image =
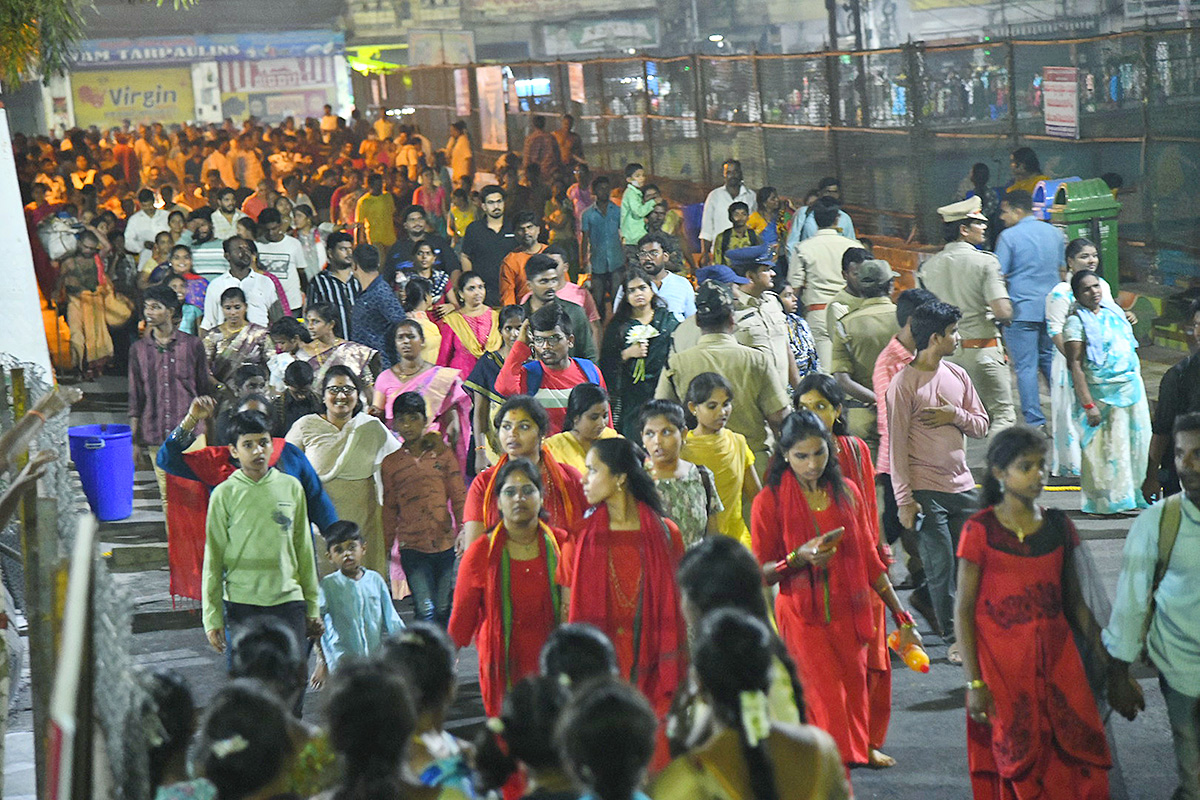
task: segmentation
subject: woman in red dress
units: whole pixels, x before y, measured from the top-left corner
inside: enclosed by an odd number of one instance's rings
[[[855,484],[861,494],[880,558],[886,567],[892,562],[890,549],[880,535],[878,510],[875,492],[875,471],[867,444],[860,438],[848,434],[844,418],[845,394],[833,376],[823,373],[811,373],[802,379],[795,392],[796,406],[814,412],[834,435],[834,450],[844,479]],[[886,640],[886,606],[876,593],[871,598],[873,626],[873,635],[868,647],[868,670],[867,677],[869,701],[868,718],[869,747],[868,764],[875,769],[895,766],[895,759],[881,752],[890,721],[892,680],[890,656]]]
[[[687,674],[687,636],[674,572],[684,549],[677,525],[662,516],[662,506],[655,485],[630,442],[620,437],[595,441],[586,457],[588,471],[584,487],[586,499],[594,508],[577,539],[572,585],[578,589],[572,593],[569,621],[594,623],[613,641],[621,675],[642,690],[661,719],[666,714],[677,686]]]
[[[539,467],[543,486],[543,507],[547,514],[547,522],[553,527],[573,532],[578,531],[586,506],[580,473],[570,465],[559,463],[542,443],[550,433],[550,421],[545,409],[532,397],[517,394],[505,401],[496,414],[495,421],[502,454],[496,464],[480,472],[469,487],[464,507],[463,546],[468,546],[496,526],[500,520],[496,479],[501,468],[511,459],[526,458]]]
[[[837,459],[829,457],[835,445],[830,432],[816,415],[804,409],[786,418],[766,473],[765,488],[753,502],[751,530],[754,549],[768,583],[780,585],[775,610],[780,633],[795,661],[805,694],[809,721],[833,735],[845,764],[871,764],[869,734],[868,645],[875,637],[871,595],[877,594],[888,607],[901,631],[901,646],[920,645],[920,637],[892,587],[876,547],[877,539],[864,496],[854,484],[844,480]]]
[[[1043,797],[1051,786],[1055,797],[1064,800],[1101,800],[1109,797],[1107,770],[1112,766],[1105,733],[1072,631],[1078,631],[1102,660],[1108,656],[1100,641],[1100,629],[1084,601],[1071,553],[1080,543],[1075,527],[1062,511],[1043,509],[1035,504],[1045,483],[1047,441],[1034,429],[1021,425],[1001,431],[989,445],[983,491],[986,507],[968,520],[961,532],[955,621],[963,651],[963,667],[967,683],[967,746],[973,793],[976,800],[1019,800]]]
[[[497,470],[497,482],[501,521],[486,535],[467,548],[458,571],[448,632],[458,647],[463,647],[476,637],[482,698],[487,715],[498,717],[505,692],[526,675],[537,674],[540,649],[565,613],[569,599],[568,580],[569,551],[564,555],[567,533],[551,527],[541,520],[543,489],[538,467],[526,458],[510,460]]]

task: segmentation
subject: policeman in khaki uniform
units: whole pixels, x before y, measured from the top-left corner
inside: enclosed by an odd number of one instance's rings
[[[899,330],[895,306],[890,297],[893,281],[898,275],[885,260],[867,259],[854,266],[848,278],[857,294],[852,305],[829,304],[832,345],[830,370],[847,396],[846,421],[851,432],[867,443],[874,458],[879,445],[873,378],[874,367],[879,355]]]
[[[1013,400],[1012,378],[996,326],[1007,324],[1012,318],[1013,308],[995,255],[977,249],[985,240],[987,219],[981,210],[981,200],[978,196],[936,209],[944,223],[943,237],[947,243],[941,252],[929,258],[918,270],[918,282],[942,301],[957,306],[963,314],[957,328],[962,338],[960,350],[949,359],[966,370],[989,414],[991,422],[989,433],[993,434],[1015,424],[1016,416]]]
[[[728,263],[745,282],[732,282],[735,301],[734,315],[737,341],[768,354],[777,377],[786,386],[796,387],[800,378],[795,360],[791,357],[785,313],[777,294],[772,289],[775,280],[774,259],[767,245],[761,245],[730,250],[726,255]]]

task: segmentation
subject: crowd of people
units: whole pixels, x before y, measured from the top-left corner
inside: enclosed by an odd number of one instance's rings
[[[1200,470],[1200,390],[1195,356],[1168,375],[1174,395],[1151,422],[1130,321],[1099,274],[1097,248],[1033,217],[1028,182],[1041,173],[1032,150],[1013,152],[1014,185],[997,192],[976,164],[968,197],[940,208],[947,245],[917,272],[919,286],[896,294],[897,273],[858,237],[832,177],[795,205],[770,186],[751,191],[733,158],[706,199],[695,248],[680,215],[638,163],[593,178],[569,115],[555,134],[535,117],[522,154],[504,153],[490,174],[479,169],[463,122],[439,151],[414,126],[349,121],[214,126],[73,131],[64,140],[15,140],[40,288],[69,326],[71,366],[85,377],[125,369],[137,462],[153,464],[166,513],[173,593],[200,600],[205,634],[234,677],[195,723],[188,688],[167,672],[145,676],[163,734],[150,755],[159,796],[380,798],[419,795],[632,798],[847,798],[851,766],[883,769],[892,698],[889,616],[899,654],[922,648],[909,600],[967,677],[968,755],[975,797],[1031,797],[1052,784],[1066,797],[1106,798],[1110,756],[1099,707],[1136,715],[1141,695],[1127,668],[1145,647],[1164,675],[1184,795],[1200,798],[1195,707],[1194,546],[1181,536],[1175,560],[1154,557],[1159,528],[1195,532]],[[1085,513],[1133,513],[1182,486],[1187,499],[1158,502],[1134,524],[1111,621],[1085,602],[1078,536],[1069,518],[1036,504],[1048,473],[1080,476]],[[457,649],[475,643],[487,727],[474,748],[445,732]],[[325,729],[296,718],[307,683],[329,693]],[[966,460],[965,438],[990,439],[981,495]],[[889,577],[894,542],[903,542],[909,577],[897,587]],[[1039,398],[1039,371],[1052,389],[1049,425]],[[406,627],[395,609],[411,594],[417,621]]]

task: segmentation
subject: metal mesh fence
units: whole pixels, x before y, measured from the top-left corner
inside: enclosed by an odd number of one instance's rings
[[[724,159],[739,158],[749,185],[770,184],[798,199],[824,175],[836,176],[864,231],[939,240],[933,208],[962,196],[965,175],[976,161],[990,166],[993,186],[1002,186],[1009,176],[1008,153],[1020,144],[1035,148],[1048,175],[1093,177],[1113,171],[1123,177],[1121,235],[1200,248],[1194,203],[1184,194],[1200,177],[1200,33],[1190,29],[1045,41],[1007,40],[928,48],[920,44],[876,51],[757,56],[599,59],[576,65],[558,62],[509,64],[508,129],[509,149],[520,153],[532,114],[572,113],[592,169],[618,173],[628,161],[641,162],[655,177],[696,183],[693,202],[720,179]],[[455,117],[453,68],[418,68],[387,78],[387,107],[406,106],[426,134],[438,137]],[[1048,136],[1043,112],[1046,66],[1078,69],[1079,139]],[[479,133],[473,67],[471,72],[472,135]],[[583,81],[571,85],[572,69]]]

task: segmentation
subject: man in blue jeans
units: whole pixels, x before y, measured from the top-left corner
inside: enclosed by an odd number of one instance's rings
[[[1059,269],[1065,262],[1065,240],[1059,229],[1032,216],[1032,197],[1028,191],[1010,191],[1002,198],[1000,216],[1006,226],[999,236],[996,253],[1001,265],[1001,273],[1006,280],[1013,309],[1012,321],[1004,331],[1004,341],[1015,368],[1024,422],[1036,427],[1044,427],[1046,421],[1040,405],[1038,375],[1040,370],[1049,385],[1054,344],[1045,327],[1045,303],[1047,295],[1059,281]]]

